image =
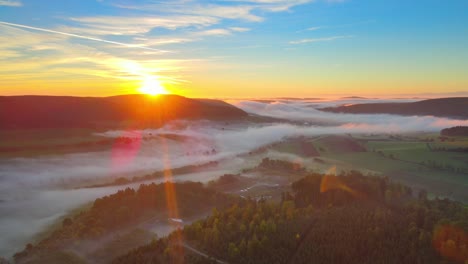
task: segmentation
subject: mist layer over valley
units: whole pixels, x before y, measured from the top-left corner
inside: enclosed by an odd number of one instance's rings
[[[468,197],[463,192],[468,186],[466,180],[456,181],[467,174],[436,171],[423,180],[419,172],[424,172],[425,162],[409,169],[391,170],[392,164],[384,165],[382,169],[351,159],[359,155],[374,155],[381,146],[370,141],[386,142],[390,136],[397,137],[404,143],[411,140],[421,142],[427,138],[437,138],[441,129],[456,126],[468,126],[468,121],[430,116],[403,116],[383,114],[346,114],[323,112],[319,108],[369,102],[408,101],[412,100],[347,99],[336,100],[240,100],[228,102],[250,114],[246,118],[226,121],[190,120],[174,120],[157,129],[138,129],[99,131],[91,133],[93,138],[113,141],[112,145],[90,151],[40,155],[3,155],[0,161],[0,255],[8,257],[24,248],[25,244],[33,240],[46,229],[77,208],[84,206],[98,198],[128,187],[138,187],[141,183],[162,182],[168,178],[161,177],[148,180],[137,177],[166,170],[174,170],[171,181],[197,181],[206,183],[224,174],[241,174],[247,177],[255,177],[255,172],[249,171],[266,158],[298,162],[308,169],[325,173],[333,167],[336,171],[353,169],[372,174],[390,174],[405,170],[408,174],[394,177],[415,187],[428,189],[431,194],[468,202]],[[336,152],[325,143],[344,139],[349,144],[364,148],[351,156]],[[308,156],[284,146],[298,138],[305,142],[313,142],[318,154]],[[414,165],[403,156],[398,157],[390,162]],[[113,183],[122,178],[129,181],[118,184]],[[458,162],[462,164],[467,160],[465,155]],[[439,191],[433,186],[443,186]],[[189,169],[176,171],[184,166]],[[445,173],[450,176],[440,178]]]

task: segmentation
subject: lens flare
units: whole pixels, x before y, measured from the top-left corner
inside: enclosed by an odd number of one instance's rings
[[[433,247],[443,256],[449,259],[458,263],[467,263],[468,259],[468,234],[461,228],[450,225],[443,225],[437,227],[434,232],[433,237]]]
[[[120,171],[128,166],[132,163],[139,152],[141,147],[142,140],[141,131],[136,131],[131,130],[127,131],[124,131],[120,137],[116,138],[113,145],[111,154],[112,156],[112,162],[114,171],[116,172]]]
[[[169,219],[180,219],[179,214],[176,194],[176,190],[174,185],[171,165],[169,152],[170,154],[169,146],[166,141],[165,137],[160,137],[160,146],[164,149],[163,154],[164,153],[162,158],[164,163],[164,173],[165,189],[167,206]],[[172,257],[175,263],[181,263],[184,258],[184,243],[182,233],[180,230],[181,224],[177,221],[170,221],[171,225],[177,230],[171,238],[171,243],[176,247],[173,247],[174,251]]]
[[[355,190],[354,190],[341,181],[337,175],[336,177],[336,166],[332,166],[327,172],[325,176],[323,176],[320,187],[320,192],[323,193],[333,190],[341,190],[347,192],[357,198],[361,198],[364,196],[363,195]]]

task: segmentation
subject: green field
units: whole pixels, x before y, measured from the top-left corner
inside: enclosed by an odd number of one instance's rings
[[[364,173],[381,175],[385,175],[402,182],[408,184],[417,189],[427,189],[432,196],[447,197],[463,201],[468,201],[468,152],[436,151],[434,150],[443,147],[447,150],[466,147],[468,143],[468,138],[453,138],[440,140],[438,134],[420,133],[422,134],[392,135],[384,135],[380,134],[370,135],[327,135],[305,139],[308,144],[313,144],[319,155],[306,164],[307,168],[322,172],[336,168],[337,173],[343,171],[358,170]],[[285,142],[275,147],[275,150],[302,156],[301,149],[293,144]]]
[[[318,156],[319,154],[313,143],[308,140],[307,140],[300,138],[293,138],[295,139],[290,139],[277,143],[273,145],[273,149],[277,151],[287,153],[294,154],[298,155],[302,157],[311,157]]]
[[[429,146],[434,146],[449,145],[446,143],[436,143],[436,144],[421,142],[410,142],[402,141],[404,142],[382,141],[372,141],[367,143],[368,150],[377,152],[381,151],[384,155],[407,161],[425,164],[429,165],[434,162],[444,168],[449,167],[464,169],[468,169],[468,157],[467,153],[444,151],[432,151]],[[450,142],[451,147],[457,146],[458,147],[465,145],[465,142]]]

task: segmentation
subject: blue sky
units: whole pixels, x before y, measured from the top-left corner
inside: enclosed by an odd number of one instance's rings
[[[324,94],[347,94],[380,95],[464,92],[468,90],[468,1],[408,1],[308,0],[168,1],[125,1],[121,0],[77,1],[0,0],[0,52],[5,55],[0,58],[0,94],[53,94],[106,95],[133,92],[147,80],[153,79],[171,91],[192,96],[226,97],[271,96],[312,96]]]

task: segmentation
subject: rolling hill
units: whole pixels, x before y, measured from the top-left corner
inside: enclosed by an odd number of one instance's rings
[[[130,125],[140,127],[158,127],[171,120],[182,119],[234,120],[247,116],[247,113],[231,105],[219,100],[199,99],[191,99],[176,95],[161,95],[157,97],[152,97],[144,95],[123,95],[108,97],[81,97],[59,96],[0,96],[0,129],[24,129],[47,128],[109,128]]]
[[[468,118],[468,97],[454,97],[452,98],[448,98],[432,99],[415,102],[395,103],[379,103],[357,104],[344,106],[324,108],[318,110],[330,112],[341,113],[366,114],[385,114],[408,115],[429,115],[441,117],[460,118]]]
[[[442,130],[441,130],[440,134],[443,136],[455,136],[468,137],[468,126],[455,126],[457,127],[446,128]]]

